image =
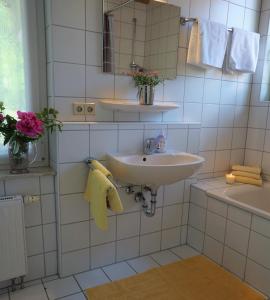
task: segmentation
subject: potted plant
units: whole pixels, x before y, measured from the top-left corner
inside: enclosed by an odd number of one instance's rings
[[[142,105],[153,105],[154,100],[154,96],[155,86],[156,86],[163,81],[162,80],[159,76],[157,72],[133,72],[129,74],[134,78],[135,84],[138,88],[138,95],[139,103]]]
[[[0,102],[0,133],[4,138],[3,144],[8,145],[8,149],[10,168],[10,173],[15,174],[28,173],[29,161],[29,143],[35,144],[38,140],[42,138],[47,130],[51,132],[57,129],[61,131],[62,123],[57,120],[57,111],[51,108],[46,108],[39,113],[17,111],[17,119],[9,115],[4,115],[5,106],[3,102]]]

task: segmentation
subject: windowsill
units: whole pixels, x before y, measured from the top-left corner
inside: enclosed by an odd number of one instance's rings
[[[9,170],[0,170],[0,181],[3,180],[15,179],[22,178],[38,177],[45,176],[52,176],[56,174],[56,173],[52,168],[48,167],[38,167],[34,168],[29,168],[29,173],[19,174],[10,174]]]

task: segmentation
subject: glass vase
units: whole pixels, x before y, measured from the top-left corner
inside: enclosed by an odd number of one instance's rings
[[[9,144],[8,151],[9,158],[10,172],[12,174],[18,174],[29,173],[29,143],[28,143],[13,142]]]
[[[153,105],[154,99],[154,87],[149,85],[141,85],[139,86],[138,87],[138,93],[139,103],[142,105]]]

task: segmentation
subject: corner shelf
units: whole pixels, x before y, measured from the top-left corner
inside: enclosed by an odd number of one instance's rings
[[[103,100],[99,101],[100,104],[104,109],[116,111],[133,112],[144,112],[157,113],[164,112],[176,109],[180,106],[179,105],[173,102],[156,102],[155,101],[153,105],[141,105],[137,102],[135,101],[119,100]]]

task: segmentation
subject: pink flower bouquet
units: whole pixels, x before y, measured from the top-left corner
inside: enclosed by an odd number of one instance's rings
[[[9,144],[9,152],[12,156],[13,160],[16,159],[18,164],[24,154],[28,151],[28,144],[37,142],[45,133],[47,129],[51,132],[57,129],[61,130],[62,124],[61,122],[57,120],[57,116],[58,112],[51,108],[45,108],[42,112],[38,113],[30,112],[25,112],[17,111],[17,119],[9,115],[8,114],[4,115],[5,108],[3,102],[0,102],[0,133],[4,138],[4,145]]]
[[[18,119],[19,119],[16,124],[16,130],[21,134],[30,138],[35,139],[43,134],[44,129],[43,126],[43,121],[37,118],[36,114],[32,112],[25,112],[17,111]]]

